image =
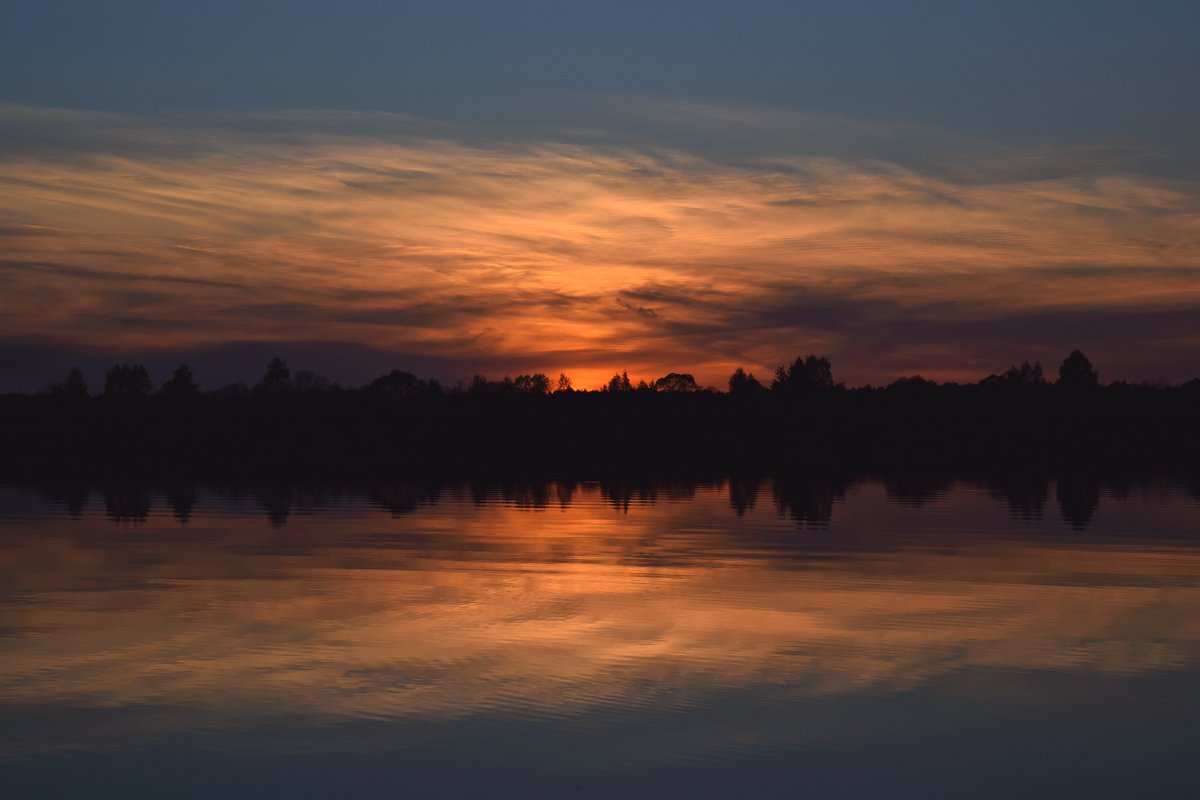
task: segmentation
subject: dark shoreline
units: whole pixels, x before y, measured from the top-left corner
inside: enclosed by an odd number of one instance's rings
[[[0,477],[11,479],[64,476],[215,477],[318,479],[393,477],[569,477],[913,472],[1000,473],[1192,474],[1200,469],[1200,385],[1164,388],[1122,385],[1080,391],[1053,386],[1015,387],[914,385],[881,389],[842,389],[796,394],[763,391],[747,395],[707,392],[430,393],[399,397],[365,390],[231,396],[204,394],[189,397],[9,395],[0,398]]]

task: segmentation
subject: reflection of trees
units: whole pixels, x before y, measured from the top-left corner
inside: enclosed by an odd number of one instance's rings
[[[141,524],[145,522],[148,516],[151,502],[149,494],[144,486],[129,484],[108,485],[103,490],[105,501],[106,513],[109,519],[119,525]]]
[[[1185,480],[1185,484],[1192,492],[1198,504],[1200,504],[1200,475],[1194,475]]]
[[[657,495],[660,495],[668,501],[689,501],[694,500],[698,485],[697,481],[679,480],[662,482],[657,485]]]
[[[1048,498],[1049,480],[1045,476],[1033,474],[1016,474],[990,478],[987,483],[988,494],[995,499],[1007,502],[1010,515],[1013,519],[1028,521],[1041,518]]]
[[[756,477],[730,478],[729,485],[729,499],[730,505],[739,517],[744,516],[747,510],[751,510],[755,507],[762,480]]]
[[[441,495],[441,487],[438,483],[416,482],[399,482],[372,486],[368,492],[368,500],[375,506],[396,516],[410,513],[422,506],[438,503]]]
[[[574,491],[574,483],[567,486],[553,483],[547,480],[530,480],[501,482],[473,481],[469,484],[470,493],[475,506],[482,507],[493,503],[498,499],[505,504],[514,506],[521,509],[546,510],[554,500],[564,506],[569,503]]]
[[[627,512],[632,502],[647,504],[654,504],[661,497],[669,501],[686,501],[694,498],[698,485],[698,481],[688,480],[645,482],[635,482],[619,479],[610,479],[600,481],[601,496],[612,505],[615,510]]]
[[[639,501],[652,503],[656,500],[654,489],[645,487],[637,487],[621,480],[605,480],[600,483],[601,496],[617,511],[628,512],[631,503],[636,497]]]
[[[186,482],[168,484],[165,488],[165,495],[172,509],[173,514],[180,523],[186,525],[192,516],[197,497],[194,484]]]
[[[274,528],[282,528],[286,523],[290,515],[294,501],[294,492],[292,486],[282,485],[259,486],[255,491],[256,498],[266,513],[270,525]]]
[[[882,481],[886,496],[895,503],[904,506],[920,507],[938,501],[951,487],[954,481],[944,477],[915,474],[886,476]]]
[[[552,497],[550,484],[545,481],[534,481],[512,484],[504,484],[500,487],[501,495],[506,504],[510,504],[522,509],[544,510],[549,507]]]
[[[774,501],[780,516],[789,516],[803,528],[827,528],[831,520],[834,503],[844,501],[848,483],[840,479],[822,479],[807,477],[787,477],[773,480]]]
[[[81,519],[85,507],[90,494],[90,486],[83,482],[60,482],[42,487],[41,492],[44,497],[54,504],[65,507],[70,518],[76,520]]]
[[[564,480],[560,480],[555,483],[555,494],[561,508],[567,508],[571,503],[578,486],[575,481]]]
[[[1062,516],[1067,523],[1073,530],[1080,531],[1087,527],[1099,507],[1099,483],[1094,477],[1087,475],[1063,475],[1058,478],[1056,492]]]

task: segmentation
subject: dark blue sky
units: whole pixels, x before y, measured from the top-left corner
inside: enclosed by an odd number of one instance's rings
[[[227,2],[77,1],[10,4],[0,31],[0,100],[15,103],[136,112],[270,106],[380,110],[429,116],[501,121],[513,96],[550,91],[637,91],[680,98],[743,102],[876,119],[916,121],[1004,139],[1135,139],[1144,143],[1185,143],[1199,132],[1197,77],[1200,73],[1200,3],[1186,2],[905,2],[894,0],[839,0],[835,2],[453,2],[405,3],[380,0]]]

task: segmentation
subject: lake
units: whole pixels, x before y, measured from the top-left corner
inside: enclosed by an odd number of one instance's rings
[[[1194,481],[908,477],[887,479],[804,477],[693,482],[387,483],[336,486],[71,484],[0,487],[0,793],[5,797],[1060,797],[1200,797],[1200,489]]]

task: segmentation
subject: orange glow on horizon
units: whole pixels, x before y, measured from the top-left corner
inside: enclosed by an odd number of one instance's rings
[[[888,325],[951,325],[1021,314],[1193,308],[1200,302],[1200,192],[1192,184],[1133,174],[966,183],[890,164],[801,157],[736,168],[688,155],[547,144],[492,150],[439,139],[396,142],[314,135],[278,142],[263,134],[170,134],[152,142],[145,154],[84,152],[62,159],[33,152],[6,154],[0,164],[0,219],[6,291],[0,302],[0,335],[121,350],[209,347],[229,340],[355,342],[386,350],[480,363],[479,372],[567,372],[579,388],[598,387],[616,370],[649,380],[673,370],[721,387],[736,365],[767,381],[774,367],[806,352],[832,353],[839,379],[880,382],[915,371],[937,378],[975,379],[1009,364],[988,359],[1036,357],[986,340],[946,344],[941,354],[902,333],[884,335]]]

